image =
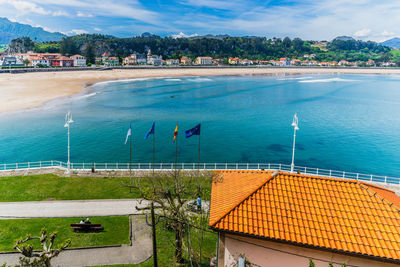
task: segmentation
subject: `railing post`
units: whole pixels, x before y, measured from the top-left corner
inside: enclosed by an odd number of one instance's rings
[[[106,162],[105,164],[105,168],[107,171],[108,167],[108,164]]]
[[[18,163],[16,163],[16,169],[18,169]]]
[[[149,169],[151,169],[151,163],[149,163]]]
[[[217,163],[215,163],[215,167],[214,170],[218,169],[217,168]]]
[[[163,169],[163,163],[161,163],[160,168],[161,169]]]
[[[206,169],[206,163],[204,163],[203,171],[204,170]]]
[[[193,165],[192,169],[195,169],[195,163],[193,163]]]
[[[30,169],[30,162],[28,162],[28,169]]]
[[[330,170],[330,172],[329,176],[332,177],[332,170]]]
[[[225,169],[227,169],[227,162],[225,165]]]
[[[279,170],[281,170],[281,168],[282,164],[279,164]]]
[[[271,169],[270,165],[272,164],[268,163],[268,169]]]
[[[387,176],[385,176],[385,185],[387,182]]]
[[[356,177],[358,177],[355,179],[359,180],[359,174],[358,172]]]
[[[247,171],[249,168],[249,163],[247,163]]]
[[[258,162],[258,166],[257,164],[258,167],[257,168],[259,171],[260,167],[260,164]]]
[[[307,171],[307,167],[306,166],[304,172],[306,175]]]
[[[236,169],[238,169],[238,163],[236,163]]]
[[[319,169],[317,167],[316,174],[317,176],[319,172]]]
[[[372,181],[373,177],[372,179],[372,175],[370,175],[370,181]]]
[[[343,178],[345,178],[345,172],[343,172]]]
[[[120,169],[118,167],[118,161],[116,164],[116,169]]]

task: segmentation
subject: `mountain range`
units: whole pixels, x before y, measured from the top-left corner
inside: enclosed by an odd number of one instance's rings
[[[29,37],[33,40],[40,42],[49,41],[58,41],[67,36],[58,32],[54,32],[54,33],[46,31],[40,27],[33,27],[29,25],[15,22],[12,22],[6,18],[0,18],[0,44],[8,44],[13,39],[24,37]]]
[[[396,38],[398,37],[394,38],[393,38],[385,41],[381,43],[382,45],[394,48],[400,48],[400,38]]]

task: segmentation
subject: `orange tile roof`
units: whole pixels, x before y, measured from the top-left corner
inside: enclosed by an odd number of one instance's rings
[[[295,244],[320,248],[363,256],[374,257],[394,261],[400,264],[400,197],[390,190],[358,181],[311,176],[279,172],[274,175],[270,172],[262,171],[222,171],[216,173],[213,180],[211,197],[210,220],[209,225],[213,229],[273,240],[284,241]]]

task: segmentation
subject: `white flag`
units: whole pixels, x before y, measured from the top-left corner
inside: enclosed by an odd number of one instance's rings
[[[127,142],[130,135],[131,137],[131,125],[129,129],[130,130],[128,130],[125,142],[126,145]]]

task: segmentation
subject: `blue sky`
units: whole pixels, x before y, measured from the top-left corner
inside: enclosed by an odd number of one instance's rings
[[[400,0],[351,0],[286,0],[282,1],[242,0],[103,0],[0,0],[0,17],[6,17],[11,20],[36,26],[40,26],[49,31],[58,31],[70,35],[82,33],[96,33],[109,34],[121,37],[137,36],[144,32],[149,32],[163,36],[170,35],[178,35],[183,36],[197,34],[228,34],[234,36],[254,35],[270,37],[299,37],[304,39],[323,40],[329,40],[340,35],[348,35],[359,39],[381,41],[400,35],[398,30],[400,23]]]

